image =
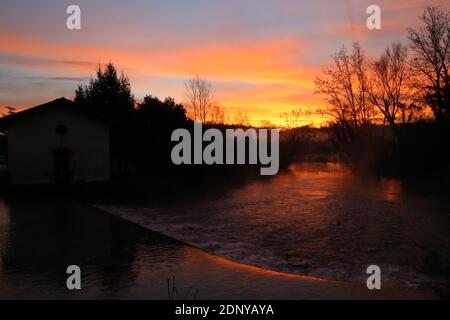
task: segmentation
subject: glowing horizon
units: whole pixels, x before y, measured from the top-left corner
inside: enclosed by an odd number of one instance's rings
[[[325,106],[323,98],[314,94],[314,78],[320,74],[322,66],[330,62],[329,57],[341,47],[357,39],[369,54],[377,54],[394,41],[407,41],[407,27],[415,26],[425,5],[436,5],[448,6],[445,1],[377,1],[382,10],[382,30],[367,30],[366,25],[366,9],[372,2],[351,0],[341,2],[320,0],[310,1],[287,0],[282,2],[269,0],[229,1],[218,2],[201,0],[160,2],[139,0],[127,3],[77,1],[82,13],[82,30],[68,30],[65,26],[67,2],[46,0],[31,4],[25,1],[4,0],[0,5],[0,106],[13,106],[20,110],[64,96],[71,99],[78,84],[84,83],[94,74],[98,65],[111,61],[130,78],[133,93],[138,101],[148,94],[162,98],[170,95],[178,102],[184,102],[184,81],[197,74],[212,83],[218,104],[224,108],[226,116],[231,119],[239,112],[245,112],[253,125],[260,125],[264,120],[277,125],[281,124],[280,114],[297,108],[316,109]],[[321,115],[304,118],[301,124],[321,125],[325,120]]]

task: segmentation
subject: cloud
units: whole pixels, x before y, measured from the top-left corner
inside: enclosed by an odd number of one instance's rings
[[[64,60],[47,59],[30,56],[26,56],[11,54],[0,54],[0,64],[12,65],[29,66],[43,66],[58,65],[62,65],[77,66],[91,69],[98,65],[98,64],[92,62],[86,61]]]
[[[140,99],[146,94],[155,94],[163,97],[172,96],[179,100],[183,100],[183,83],[190,76],[199,75],[211,81],[215,87],[217,100],[231,113],[246,110],[250,119],[279,121],[279,113],[300,106],[324,106],[322,98],[314,94],[314,78],[321,72],[321,65],[328,63],[330,56],[343,44],[348,44],[353,40],[360,40],[368,53],[377,54],[393,41],[406,40],[406,27],[415,25],[424,4],[440,4],[449,7],[445,0],[377,1],[382,10],[382,30],[370,31],[366,29],[366,7],[373,3],[368,0],[333,1],[329,0],[288,0],[280,1],[270,0],[188,1],[162,1],[140,0],[123,3],[115,2],[78,0],[82,10],[82,29],[73,33],[65,28],[64,3],[48,0],[33,4],[19,0],[3,0],[0,7],[0,102],[27,107],[64,95],[72,96],[77,82],[87,81],[99,64],[112,61],[130,77],[132,88]]]

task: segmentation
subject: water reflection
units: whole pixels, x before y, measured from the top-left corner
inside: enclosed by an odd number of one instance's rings
[[[450,227],[448,203],[433,198],[404,194],[400,181],[392,179],[355,178],[341,164],[303,163],[290,166],[289,172],[284,172],[270,179],[257,180],[235,188],[224,194],[222,198],[202,199],[198,201],[189,200],[157,208],[105,207],[105,209],[149,228],[235,261],[274,270],[334,279],[341,279],[365,282],[367,265],[376,264],[382,266],[384,283],[413,287],[448,286],[448,276],[450,269]]]
[[[150,255],[157,263],[171,264],[178,257],[177,250],[182,247],[173,241],[155,234],[147,232],[133,225],[114,219],[107,215],[89,207],[78,204],[66,199],[49,199],[45,201],[34,202],[26,204],[22,202],[5,204],[4,199],[0,203],[0,255],[1,259],[0,270],[0,297],[29,296],[35,298],[45,298],[48,293],[51,297],[57,293],[65,297],[71,297],[65,286],[67,265],[76,264],[82,268],[82,283],[89,289],[83,290],[83,296],[106,294],[112,296],[123,289],[134,285],[138,274],[137,260]],[[142,243],[149,245],[142,253]]]
[[[402,192],[402,185],[400,180],[394,179],[389,179],[381,178],[379,182],[380,184],[380,189],[382,193],[385,200],[388,201],[393,201],[395,202],[400,200]]]
[[[106,207],[112,212],[147,228],[173,237],[168,238],[94,209],[65,199],[51,199],[11,201],[0,201],[0,298],[167,298],[166,279],[176,276],[181,289],[191,286],[200,290],[199,298],[277,298],[366,297],[377,293],[369,292],[362,286],[345,287],[332,283],[321,284],[306,282],[304,278],[244,266],[213,256],[174,240],[179,239],[231,260],[272,270],[329,278],[364,282],[367,264],[380,264],[383,274],[383,283],[448,291],[450,268],[450,245],[448,205],[436,199],[403,193],[400,182],[395,180],[362,180],[352,177],[342,166],[335,164],[303,164],[292,166],[289,171],[268,179],[259,179],[221,193],[157,207]],[[65,286],[66,266],[77,263],[82,269],[82,291],[69,292]],[[410,292],[401,292],[400,297],[408,296]],[[391,294],[390,290],[383,290],[383,295]]]
[[[304,277],[284,274],[234,263],[219,257],[206,254],[202,251],[112,217],[90,207],[63,200],[48,199],[48,201],[24,203],[0,203],[0,259],[0,299],[125,299],[168,299],[166,279],[176,276],[177,289],[184,295],[190,286],[199,290],[199,299],[283,299],[340,298],[428,298],[428,293],[401,290],[393,288],[377,292],[369,291],[363,286],[324,281],[317,281]],[[82,272],[82,290],[70,292],[65,286],[66,277],[65,269],[68,264],[79,264]]]

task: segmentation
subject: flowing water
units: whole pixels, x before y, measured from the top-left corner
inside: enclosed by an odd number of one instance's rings
[[[403,191],[401,181],[392,179],[365,179],[353,177],[342,165],[334,163],[304,163],[290,166],[289,170],[269,179],[257,180],[219,194],[209,194],[194,200],[183,201],[160,207],[134,207],[100,206],[104,209],[153,230],[196,246],[204,250],[237,262],[278,271],[335,279],[363,282],[367,279],[366,269],[370,265],[377,265],[381,267],[383,283],[413,288],[448,288],[450,269],[450,212],[448,203],[435,197],[407,193]]]
[[[339,164],[308,163],[296,165],[274,177],[255,180],[218,191],[211,189],[207,194],[162,205],[141,207],[96,205],[114,215],[63,198],[48,197],[40,199],[0,199],[0,298],[167,298],[167,279],[176,276],[178,289],[184,292],[189,286],[200,290],[199,298],[296,298],[365,297],[374,293],[362,285],[350,288],[330,282],[309,282],[286,273],[365,283],[367,266],[374,264],[381,267],[383,285],[391,284],[397,287],[430,289],[442,296],[448,294],[450,266],[449,204],[435,197],[406,193],[398,180],[365,180],[354,178]],[[66,286],[66,267],[72,264],[80,265],[82,272],[82,291],[69,291]],[[393,297],[405,297],[410,293],[393,291]],[[137,224],[128,223],[114,216],[120,216]],[[201,249],[184,244],[175,240],[180,240]],[[381,290],[384,298],[390,292]],[[269,270],[281,271],[287,274],[274,273]],[[264,269],[251,268],[244,265],[256,266]]]

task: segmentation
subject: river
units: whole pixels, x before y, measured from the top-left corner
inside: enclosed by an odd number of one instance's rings
[[[28,199],[0,199],[0,298],[152,298],[167,299],[167,280],[175,276],[179,292],[185,292],[192,286],[191,295],[199,289],[199,298],[276,298],[349,298],[372,297],[375,293],[365,289],[366,269],[369,265],[380,265],[383,285],[417,291],[430,290],[439,296],[445,296],[449,293],[450,237],[449,203],[435,196],[406,193],[399,180],[355,178],[340,164],[304,163],[294,165],[274,177],[258,179],[228,188],[213,189],[205,194],[157,205],[127,206],[95,204],[100,210],[63,197],[48,197]],[[82,291],[69,291],[66,286],[66,267],[72,264],[80,265],[82,272]],[[327,280],[338,280],[358,284],[350,290],[332,281],[305,280],[304,275]],[[394,289],[392,297],[408,297],[409,291],[398,293]],[[390,291],[382,291],[382,298],[390,297]]]
[[[366,270],[369,265],[377,265],[381,267],[383,283],[412,288],[437,288],[445,291],[448,287],[450,268],[450,214],[449,203],[432,195],[423,195],[405,192],[400,180],[353,177],[340,163],[302,163],[291,165],[289,169],[270,179],[255,180],[232,189],[158,207],[100,206],[105,210],[153,230],[196,246],[204,250],[237,262],[283,272],[313,276],[322,278],[363,282],[367,279]]]

